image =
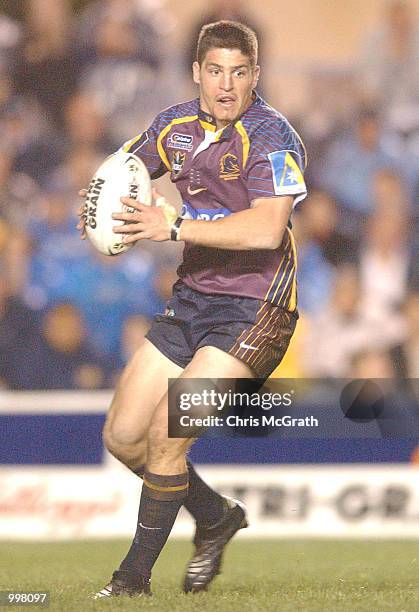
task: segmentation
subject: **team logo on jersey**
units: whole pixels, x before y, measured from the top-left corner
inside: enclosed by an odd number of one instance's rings
[[[291,152],[287,151],[277,151],[269,154],[268,157],[270,161],[272,170],[275,191],[276,195],[300,193],[305,189],[304,179],[301,171]]]
[[[176,151],[173,156],[172,163],[172,175],[175,177],[182,171],[184,163],[186,158],[186,154],[182,152],[178,151]]]
[[[220,162],[220,173],[219,178],[226,180],[231,180],[238,179],[240,175],[240,169],[237,156],[231,153],[227,153],[221,157]]]
[[[188,151],[192,151],[193,147],[193,136],[185,134],[173,133],[168,137],[167,144],[168,148],[173,148]]]

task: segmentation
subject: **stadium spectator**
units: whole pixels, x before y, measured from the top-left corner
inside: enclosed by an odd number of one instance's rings
[[[341,137],[331,146],[324,160],[319,182],[322,187],[329,191],[342,207],[344,227],[351,235],[357,235],[365,217],[373,210],[373,192],[372,183],[374,174],[378,171],[384,169],[398,170],[398,163],[384,151],[381,142],[381,127],[377,113],[370,109],[363,109],[359,113],[355,122],[353,132]]]
[[[155,289],[156,269],[153,255],[139,246],[122,257],[107,257],[99,254],[86,242],[81,243],[74,225],[74,208],[78,203],[73,191],[70,196],[61,185],[52,186],[40,201],[38,214],[29,228],[34,247],[30,265],[30,272],[25,291],[25,300],[33,308],[43,309],[58,301],[69,301],[77,305],[83,313],[91,341],[100,354],[110,356],[118,352],[119,342],[122,326],[126,317],[134,313],[149,316],[163,309],[163,302]]]
[[[118,22],[128,26],[129,37],[127,41],[119,41],[111,40],[106,35],[99,45],[104,44],[106,54],[119,56],[127,51],[135,52],[140,59],[151,66],[157,67],[161,64],[162,42],[157,33],[166,32],[167,23],[158,24],[157,21],[167,21],[170,17],[166,10],[163,15],[156,4],[151,11],[147,9],[146,3],[139,0],[96,0],[85,7],[78,19],[78,45],[85,53],[84,61],[88,61],[94,58],[97,52],[96,48],[102,35],[97,36],[97,30],[104,26],[104,34],[110,34],[113,27],[117,27]],[[111,29],[106,31],[107,25]],[[158,32],[157,28],[163,28]]]
[[[88,244],[80,244],[73,224],[75,197],[73,193],[73,199],[60,187],[52,188],[44,192],[38,203],[37,209],[28,229],[33,245],[33,250],[28,277],[25,290],[25,302],[35,309],[42,309],[59,300],[71,299],[74,289],[74,277],[78,263],[88,257]]]
[[[373,177],[372,186],[374,208],[374,212],[380,215],[384,215],[388,214],[398,216],[405,218],[407,214],[413,213],[411,202],[409,198],[404,180],[400,178],[399,174],[389,169],[383,169],[376,172]]]
[[[55,190],[60,190],[73,195],[77,193],[81,186],[88,186],[94,173],[103,160],[103,154],[93,145],[80,143],[72,147],[62,162],[47,178],[47,188]]]
[[[39,100],[47,113],[48,119],[58,126],[62,124],[62,112],[66,98],[75,90],[77,81],[78,69],[77,59],[71,51],[71,38],[72,28],[70,4],[68,0],[28,0],[26,14],[26,35],[20,50],[15,73],[15,79],[17,90],[25,95],[29,93]]]
[[[177,280],[176,271],[181,262],[182,249],[175,243],[167,244],[168,248],[163,249],[159,248],[157,244],[153,243],[148,244],[144,240],[141,246],[152,258],[155,264],[155,272],[154,287],[161,300],[166,301],[170,298],[174,282]]]
[[[356,240],[349,237],[342,233],[339,227],[341,212],[332,196],[327,191],[312,189],[307,199],[306,206],[302,207],[298,214],[299,222],[304,226],[304,235],[320,247],[323,255],[327,262],[336,266],[346,263],[355,263],[357,259],[357,251],[358,245]]]
[[[414,224],[415,228],[414,239],[419,249],[419,188],[419,164],[418,162],[417,167],[418,174],[417,179],[411,191],[413,206],[414,207],[412,213],[413,218],[412,220]],[[419,155],[418,160],[419,162]]]
[[[19,370],[21,367],[18,356],[18,352],[31,338],[35,338],[39,336],[39,321],[37,315],[26,306],[17,296],[12,294],[8,278],[4,269],[0,267],[0,387],[13,388],[21,388]],[[0,242],[2,235],[2,226],[0,223]]]
[[[370,325],[360,307],[360,286],[357,270],[352,266],[347,265],[339,268],[334,278],[334,284],[330,299],[325,307],[316,316],[312,317],[305,344],[304,359],[306,370],[311,376],[324,377],[344,377],[350,375],[351,362],[354,355],[365,347],[371,340],[372,331]]]
[[[391,379],[395,377],[395,371],[391,357],[390,352],[384,349],[373,349],[369,348],[361,351],[353,356],[352,363],[352,367],[350,372],[350,376],[357,379]]]
[[[314,315],[324,308],[328,301],[332,288],[334,276],[334,267],[325,257],[321,246],[314,240],[309,232],[309,226],[305,224],[304,215],[300,212],[293,219],[296,240],[298,245],[299,263],[297,272],[299,287],[298,291],[299,301],[299,310],[310,316]]]
[[[365,97],[378,108],[385,111],[387,121],[393,128],[407,132],[419,128],[418,114],[419,110],[419,72],[417,66],[417,61],[419,54],[419,29],[413,13],[413,6],[405,0],[391,0],[385,3],[382,23],[369,34],[364,41],[360,59],[360,69],[365,91]]]
[[[419,289],[419,240],[418,223],[417,218],[412,225],[413,229],[412,228],[413,236],[412,245],[410,255],[409,269],[408,278],[408,282],[411,289],[418,291]]]
[[[404,315],[405,326],[403,342],[397,346],[394,347],[391,354],[398,374],[401,378],[408,378],[415,379],[419,378],[419,290],[410,292],[401,308]]]
[[[2,8],[0,6],[0,66],[6,67],[9,66],[13,66],[15,59],[15,53],[21,37],[21,28],[19,24],[2,12]]]
[[[56,156],[53,135],[53,131],[49,125],[38,103],[30,96],[16,93],[12,77],[9,71],[0,66],[0,129],[2,137],[1,148],[14,158],[14,170],[26,174],[39,183],[56,163]]]
[[[67,99],[65,110],[65,122],[64,139],[66,154],[69,155],[74,148],[85,147],[89,147],[102,153],[102,155],[108,155],[112,150],[112,143],[108,134],[106,118],[95,99],[86,93],[77,93]]]
[[[28,234],[21,228],[8,224],[5,220],[0,217],[0,263],[4,268],[4,280],[7,284],[8,290],[11,295],[22,297],[27,279],[30,262],[30,243]]]
[[[413,196],[413,203],[418,201],[414,190],[419,181],[419,72],[417,68],[417,58],[419,54],[419,28],[412,4],[403,0],[390,0],[386,4],[382,22],[378,28],[366,38],[361,55],[361,75],[365,90],[365,95],[382,114],[385,129],[383,143],[387,151],[395,153],[403,160],[403,171],[409,183],[409,188]]]
[[[27,227],[31,212],[33,213],[34,201],[39,195],[39,187],[30,177],[23,173],[14,171],[15,157],[11,151],[6,149],[0,148],[0,216],[7,220],[12,226],[23,228]]]
[[[362,288],[362,307],[369,313],[369,317],[389,323],[395,312],[404,301],[406,295],[409,264],[409,237],[407,228],[408,220],[406,213],[406,208],[394,207],[388,201],[381,203],[368,221],[365,230],[365,234],[360,256],[360,269]]]
[[[80,259],[80,265],[74,266],[71,272],[71,299],[79,305],[85,317],[91,339],[97,351],[109,357],[118,353],[122,327],[126,318],[134,314],[140,314],[146,317],[150,317],[156,312],[163,312],[164,304],[156,292],[155,287],[156,270],[154,261],[151,255],[140,246],[136,246],[132,251],[125,253],[123,257],[108,257],[92,252],[84,263]]]
[[[332,143],[338,138],[344,136],[345,132],[351,129],[354,115],[360,105],[359,81],[353,70],[346,67],[317,65],[311,66],[305,79],[306,98],[310,104],[305,104],[298,118],[298,126],[299,132],[304,134],[306,146],[309,152],[310,162],[307,168],[306,178],[313,187],[319,186],[319,177],[324,163],[324,159]]]
[[[121,337],[121,356],[124,363],[128,362],[142,342],[150,326],[150,320],[143,316],[134,314],[128,317],[124,322]]]
[[[61,303],[51,307],[44,315],[41,324],[41,332],[39,336],[33,335],[25,340],[15,352],[15,361],[14,382],[20,389],[94,389],[103,387],[105,380],[105,373],[100,360],[95,353],[88,341],[82,316],[77,307],[69,303]]]
[[[153,22],[146,18],[134,3],[126,0],[108,0],[107,2],[96,4],[88,11],[89,19],[82,29],[89,31],[90,35],[85,41],[83,68],[80,83],[80,90],[93,99],[106,118],[113,142],[114,148],[131,137],[133,129],[137,130],[145,126],[157,106],[165,105],[171,97],[167,81],[164,88],[155,88],[156,79],[160,76],[163,60],[161,44],[162,40]]]

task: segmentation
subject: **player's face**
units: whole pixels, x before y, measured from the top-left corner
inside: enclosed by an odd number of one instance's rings
[[[241,50],[235,49],[213,48],[207,52],[201,66],[196,61],[193,65],[193,74],[194,80],[200,87],[200,98],[202,111],[210,113],[216,120],[218,130],[219,129],[234,121],[248,108],[252,100],[252,91],[257,83],[259,72],[259,66],[252,68],[248,57],[242,54]]]

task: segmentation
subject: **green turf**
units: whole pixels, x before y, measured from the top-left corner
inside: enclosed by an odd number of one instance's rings
[[[336,612],[341,611],[396,612],[419,611],[419,543],[395,541],[338,541],[298,540],[246,541],[232,542],[225,557],[224,570],[207,593],[196,595],[182,595],[179,584],[192,545],[182,541],[170,542],[163,553],[153,575],[153,599],[116,599],[95,601],[89,600],[89,594],[103,586],[127,549],[128,543],[119,541],[77,542],[49,544],[23,543],[1,543],[0,548],[0,589],[40,590],[47,589],[51,591],[51,609],[59,611],[128,610],[157,610],[161,612],[206,612],[309,611]]]

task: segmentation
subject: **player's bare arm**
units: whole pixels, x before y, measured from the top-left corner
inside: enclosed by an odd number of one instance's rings
[[[233,250],[275,249],[280,246],[292,209],[294,197],[288,196],[283,196],[274,198],[258,199],[253,202],[253,208],[247,209],[215,221],[209,222],[201,220],[184,220],[180,228],[180,240],[194,244],[203,246]]]
[[[252,208],[241,211],[224,218],[211,222],[200,220],[183,220],[180,230],[179,240],[202,246],[232,250],[274,249],[279,247],[292,210],[293,202],[293,196],[282,196],[271,198],[254,199]],[[125,225],[114,228],[115,233],[127,234],[123,241],[127,243],[149,238],[154,241],[170,240],[172,213],[168,211],[168,203],[158,206],[151,207],[143,205],[130,198],[122,198],[122,202],[136,209],[134,213],[122,213],[113,215],[114,220],[125,220]],[[164,200],[156,193],[158,199]]]

